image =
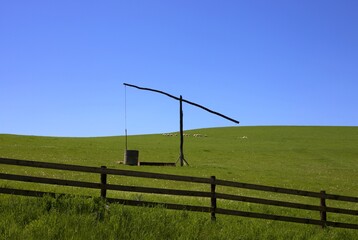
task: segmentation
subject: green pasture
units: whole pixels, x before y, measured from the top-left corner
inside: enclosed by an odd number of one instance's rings
[[[358,196],[358,127],[237,127],[202,129],[185,131],[188,135],[184,140],[184,155],[190,166],[179,167],[126,166],[118,163],[124,159],[125,137],[66,138],[6,135],[0,135],[0,157],[61,163],[113,168],[201,177],[209,177],[215,175],[218,179],[313,191],[324,190],[328,193],[352,196]],[[102,204],[96,200],[66,199],[62,200],[38,199],[0,195],[0,206],[5,213],[4,227],[0,227],[0,238],[11,239],[21,239],[25,233],[37,239],[35,221],[43,221],[43,223],[37,222],[39,228],[45,229],[45,223],[67,225],[68,232],[41,233],[45,239],[54,239],[58,237],[67,239],[87,239],[88,233],[101,239],[98,234],[103,233],[103,239],[147,239],[224,239],[266,239],[354,239],[356,230],[332,229],[321,230],[320,227],[296,224],[218,215],[216,224],[211,223],[209,214],[180,212],[161,209],[147,209],[114,205],[108,207],[118,215],[108,214],[101,220],[97,220],[98,210],[94,205]],[[179,136],[165,136],[161,134],[128,136],[128,148],[139,150],[139,160],[155,162],[177,162],[179,155]],[[99,181],[99,175],[23,167],[0,165],[1,172],[87,181]],[[167,188],[202,190],[208,191],[210,187],[205,185],[115,176],[109,176],[109,183]],[[315,213],[244,203],[227,201],[217,203],[229,208],[284,215],[288,213],[296,216],[318,218],[319,213]],[[109,192],[107,196],[139,200],[168,202],[209,206],[209,199],[198,199],[183,197],[154,196],[147,194]],[[64,187],[50,186],[0,180],[1,186],[99,196],[99,191]],[[221,188],[221,192],[245,194],[272,199],[297,201],[299,197],[227,188]],[[332,215],[331,220],[358,223],[355,216],[341,217]],[[63,220],[70,217],[81,223],[76,231]],[[143,230],[115,224],[124,221],[143,226]],[[319,204],[319,199],[299,198],[302,203]],[[54,201],[59,201],[59,206],[47,210],[46,206]],[[338,203],[334,206],[345,206],[357,210],[357,205]],[[126,235],[123,229],[140,233]],[[167,227],[161,225],[161,217],[166,219]],[[92,230],[94,225],[98,226],[97,236]],[[192,137],[195,133],[206,137]],[[36,206],[32,214],[30,205]],[[76,209],[83,205],[84,211]],[[126,219],[125,213],[130,215],[130,219]],[[15,214],[23,217],[14,218]],[[64,208],[63,203],[69,208]]]

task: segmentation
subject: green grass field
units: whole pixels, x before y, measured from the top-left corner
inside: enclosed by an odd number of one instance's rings
[[[184,149],[185,157],[191,166],[185,167],[144,167],[119,165],[118,161],[123,161],[125,137],[70,138],[0,135],[0,157],[94,166],[105,166],[112,168],[164,173],[203,177],[215,176],[220,179],[313,191],[324,190],[328,193],[352,196],[358,196],[358,127],[235,127],[192,130],[185,132],[192,135],[198,133],[208,137],[185,137]],[[4,217],[0,223],[0,236],[4,239],[37,239],[206,239],[354,239],[358,231],[331,228],[323,230],[316,226],[312,226],[219,215],[217,223],[211,223],[209,215],[202,213],[177,212],[163,209],[147,209],[122,206],[114,204],[110,206],[103,219],[98,220],[98,213],[104,204],[96,200],[72,199],[36,199],[21,197],[0,195],[1,210]],[[164,136],[160,134],[138,136],[128,136],[129,149],[139,149],[139,161],[176,162],[179,156],[179,136]],[[100,176],[85,174],[0,165],[1,172],[26,174],[30,175],[98,181]],[[0,185],[21,188],[37,189],[99,196],[98,191],[62,187],[40,186],[28,183],[18,183],[0,180]],[[152,180],[117,177],[110,177],[109,182],[162,187],[187,188],[197,190],[196,186]],[[238,209],[251,209],[279,214],[292,211],[251,204],[227,202],[222,204]],[[149,194],[108,193],[110,197],[126,197],[131,199],[162,200],[163,197],[154,197]],[[274,198],[271,193],[252,192],[252,196]],[[283,195],[279,198],[295,201],[296,197]],[[183,199],[179,197],[174,197],[167,200],[181,203]],[[198,200],[189,199],[194,205]],[[357,206],[351,205],[352,209],[357,210]],[[222,189],[229,192],[235,190],[229,189]],[[291,213],[296,215],[295,209]],[[350,215],[350,219],[357,218]],[[358,223],[356,219],[352,223]]]

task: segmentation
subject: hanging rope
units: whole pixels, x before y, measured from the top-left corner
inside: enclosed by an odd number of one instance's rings
[[[126,86],[124,86],[124,113],[125,129],[125,148],[127,152],[128,148],[127,133],[127,92],[126,94],[127,90]]]

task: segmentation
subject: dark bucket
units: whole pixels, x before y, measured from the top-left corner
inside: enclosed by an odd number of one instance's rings
[[[137,150],[126,150],[124,156],[124,164],[127,165],[138,165],[138,161],[139,151]]]

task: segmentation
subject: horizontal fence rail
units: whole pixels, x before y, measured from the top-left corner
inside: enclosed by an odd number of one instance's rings
[[[267,186],[222,180],[217,179],[213,176],[209,178],[164,174],[114,169],[109,169],[104,166],[100,167],[94,167],[75,165],[43,162],[23,160],[4,158],[0,158],[0,164],[12,165],[28,167],[81,172],[100,174],[100,183],[42,177],[28,176],[5,173],[0,173],[0,179],[12,181],[29,182],[34,183],[76,187],[94,189],[100,189],[100,196],[110,203],[117,203],[134,206],[161,206],[168,209],[193,211],[200,212],[210,212],[212,220],[216,220],[216,214],[220,214],[263,219],[318,225],[324,227],[328,226],[341,228],[358,229],[358,224],[344,223],[339,222],[327,221],[327,212],[339,214],[358,216],[358,211],[350,209],[327,207],[326,202],[327,199],[347,202],[358,203],[358,197],[345,196],[330,194],[326,194],[325,191],[316,192]],[[217,200],[227,200],[267,205],[289,208],[315,211],[320,213],[320,220],[288,216],[224,209],[217,207]],[[210,185],[210,191],[204,191],[182,190],[150,187],[132,186],[113,184],[107,183],[107,175],[117,175],[131,177],[150,178],[155,179],[205,184]],[[210,206],[197,206],[180,204],[153,202],[141,201],[106,197],[107,190],[177,196],[208,198],[211,200]],[[217,192],[216,186],[222,186],[285,194],[316,198],[320,198],[320,205],[312,205],[245,196],[222,193]],[[23,190],[4,187],[0,187],[0,193],[17,195],[41,197],[45,195],[54,196],[62,195],[57,193],[28,190]],[[94,197],[92,196],[82,196],[85,197]]]
[[[358,211],[356,210],[350,210],[338,208],[329,207],[325,207],[313,205],[304,204],[287,202],[275,200],[271,200],[258,198],[243,196],[232,195],[220,193],[216,193],[216,198],[218,199],[222,199],[238,201],[254,203],[277,206],[292,208],[309,210],[320,211],[324,211],[328,212],[345,214],[352,215],[358,215]]]
[[[42,162],[23,160],[12,159],[6,158],[0,158],[0,164],[23,166],[39,168],[45,168],[58,170],[75,171],[80,172],[99,173],[115,175],[127,176],[134,177],[149,178],[167,180],[188,182],[197,183],[210,183],[210,179],[205,178],[185,176],[165,174],[144,172],[137,171],[123,170],[102,168],[85,166],[65,164]]]
[[[287,194],[294,195],[310,197],[318,198],[322,198],[343,201],[354,202],[358,202],[358,197],[343,196],[341,195],[325,194],[323,195],[320,193],[309,191],[300,190],[284,188],[267,186],[263,185],[250,184],[246,183],[235,182],[223,180],[216,180],[216,185],[226,186],[240,188],[270,192]]]
[[[101,189],[132,192],[145,193],[163,194],[170,195],[189,196],[206,197],[211,198],[211,193],[200,191],[181,190],[169,189],[156,188],[142,187],[133,186],[119,185],[107,184],[104,186],[100,183],[84,182],[82,181],[66,180],[51,178],[38,177],[17,175],[11,174],[4,174],[0,173],[0,179],[17,181],[38,183],[67,186],[88,188],[97,189]]]
[[[212,207],[198,206],[179,204],[163,203],[144,201],[133,200],[114,198],[106,198],[106,201],[110,203],[118,203],[126,205],[134,206],[151,207],[155,207],[157,206],[175,210],[182,210],[200,212],[210,212]],[[0,188],[0,193],[16,195],[23,196],[42,197],[47,196],[55,197],[62,196],[77,196],[75,195],[65,194],[61,194],[53,192],[47,192],[31,190],[26,190],[7,188]],[[93,196],[89,196],[81,195],[81,197],[89,198],[93,198]]]

